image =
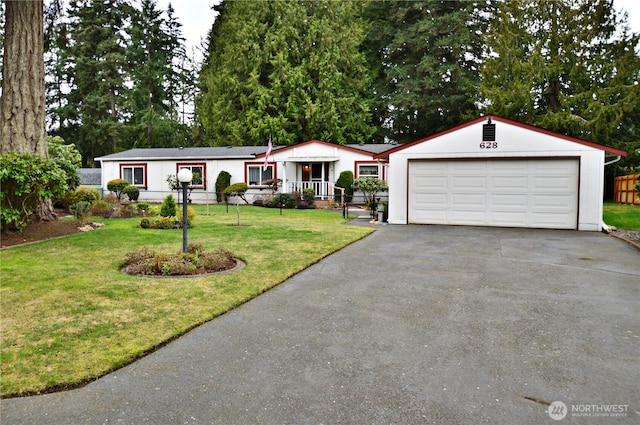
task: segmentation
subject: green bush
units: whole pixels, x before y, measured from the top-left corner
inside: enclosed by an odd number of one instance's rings
[[[174,225],[175,217],[165,217],[164,216],[157,218],[155,221],[155,225],[154,227],[158,229],[172,229]]]
[[[216,199],[219,204],[223,201],[223,197],[226,188],[230,186],[231,176],[229,173],[223,170],[219,174],[216,181],[215,185]]]
[[[72,205],[76,204],[79,202],[86,202],[93,203],[100,199],[100,192],[96,189],[90,187],[84,186],[78,186],[75,190],[67,192],[62,201],[63,206],[67,208]]]
[[[241,198],[245,203],[249,203],[246,199],[245,194],[248,189],[248,185],[243,182],[239,182],[225,188],[224,192],[226,196],[237,196]]]
[[[168,194],[164,199],[160,209],[160,215],[163,217],[171,217],[176,216],[176,203],[174,198],[172,194]]]
[[[77,203],[70,206],[69,209],[70,212],[81,226],[85,224],[91,216],[92,212],[92,205],[90,202],[82,201]]]
[[[347,170],[342,172],[341,172],[339,177],[335,185],[339,187],[344,188],[345,199],[343,200],[340,199],[341,191],[337,190],[334,191],[334,195],[337,202],[351,202],[353,197],[353,190],[352,186],[354,179],[353,171]]]
[[[195,218],[196,214],[194,209],[193,208],[189,206],[187,209],[187,223],[189,228],[193,227],[193,225]],[[183,223],[183,218],[181,213],[178,218],[179,220],[179,225],[182,229]]]
[[[137,187],[132,185],[127,185],[122,191],[123,194],[127,195],[130,201],[136,202],[138,200],[140,192],[138,188]]]
[[[9,152],[0,156],[0,221],[3,230],[14,229],[21,231],[26,227],[29,218],[33,215],[42,199],[59,199],[69,190],[66,182],[67,176],[54,162],[37,155],[24,153]]]
[[[130,185],[131,184],[127,181],[123,179],[113,179],[107,183],[107,189],[112,192],[116,196],[118,201],[120,201],[123,193],[123,191],[126,187]]]
[[[139,214],[148,214],[150,206],[148,203],[144,202],[138,202],[136,205],[136,207],[138,211]]]
[[[304,190],[303,188],[302,200],[307,203],[308,206],[312,206],[315,205],[315,192],[313,188],[305,188]]]
[[[150,228],[151,224],[149,218],[142,218],[140,223],[140,227],[144,229],[146,229]]]
[[[265,200],[264,206],[271,208],[281,208],[279,207],[288,208],[295,208],[297,204],[297,198],[289,193],[281,193],[266,201]]]

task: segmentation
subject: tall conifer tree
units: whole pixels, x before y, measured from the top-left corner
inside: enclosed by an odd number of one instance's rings
[[[637,124],[640,112],[640,58],[638,54],[640,35],[629,33],[625,18],[616,16],[611,0],[515,0],[500,3],[498,13],[486,38],[491,53],[482,70],[482,95],[486,100],[486,113],[492,113],[585,139],[634,151],[633,141],[640,141],[640,128]],[[625,145],[619,142],[633,143]]]
[[[374,130],[370,125],[367,91],[368,74],[364,56],[358,49],[365,33],[365,24],[362,19],[362,2],[311,1],[279,1],[265,2],[225,2],[217,8],[219,15],[210,34],[209,51],[200,76],[201,92],[196,104],[197,119],[203,127],[205,143],[215,145],[246,145],[263,144],[270,135],[278,144],[291,144],[304,140],[316,138],[335,143],[356,143],[369,141]]]

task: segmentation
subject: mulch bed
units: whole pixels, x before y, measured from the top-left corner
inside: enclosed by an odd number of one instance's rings
[[[76,220],[62,220],[58,219],[50,222],[41,222],[29,224],[22,232],[9,231],[0,235],[0,246],[3,248],[28,243],[75,234],[80,232]]]

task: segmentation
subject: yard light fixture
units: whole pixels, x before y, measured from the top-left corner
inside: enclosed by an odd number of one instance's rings
[[[188,193],[187,193],[189,184],[192,180],[193,176],[192,171],[186,168],[182,168],[178,173],[177,177],[180,182],[182,186],[183,192],[183,249],[183,253],[187,253],[187,233],[188,229],[187,210],[187,201]]]

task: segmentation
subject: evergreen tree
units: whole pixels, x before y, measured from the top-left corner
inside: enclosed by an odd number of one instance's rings
[[[64,51],[65,71],[71,88],[63,112],[63,119],[67,121],[61,132],[65,139],[75,143],[82,155],[84,165],[92,165],[95,157],[116,152],[121,149],[119,142],[123,135],[124,114],[126,110],[126,100],[125,73],[127,69],[126,54],[125,32],[131,16],[131,8],[126,0],[71,0],[69,7],[69,47]]]
[[[44,16],[44,23],[45,81],[46,96],[47,126],[49,132],[55,132],[59,130],[62,125],[61,111],[66,103],[66,95],[63,88],[65,83],[64,64],[62,57],[62,52],[66,49],[68,45],[67,22],[65,22],[65,13],[62,0],[51,0],[45,3]]]
[[[166,121],[171,113],[172,103],[168,95],[165,80],[171,69],[171,48],[176,47],[169,44],[169,39],[163,28],[162,10],[158,10],[154,0],[142,0],[140,9],[133,12],[132,26],[129,30],[130,39],[127,51],[128,65],[133,86],[128,93],[128,104],[131,116],[128,122],[129,147],[147,147],[158,146],[159,138],[166,136]]]
[[[367,91],[368,74],[364,56],[358,49],[365,35],[365,25],[362,19],[362,2],[304,1],[278,1],[265,2],[225,2],[215,8],[219,15],[211,30],[209,38],[209,51],[200,75],[200,95],[196,100],[196,119],[201,123],[205,143],[212,145],[246,145],[263,144],[270,136],[280,144],[290,144],[314,138],[336,143],[356,143],[369,141],[374,130],[370,125]]]
[[[371,88],[375,95],[373,106],[374,122],[382,129],[377,138],[380,143],[384,138],[404,143],[447,129],[459,124],[476,114],[476,95],[480,80],[478,64],[482,57],[483,48],[480,35],[487,26],[487,17],[492,7],[490,2],[414,1],[385,1],[372,1],[367,8],[367,17],[372,23],[364,46],[373,78]]]
[[[640,60],[638,53],[640,35],[630,33],[624,16],[618,18],[613,9],[612,0],[521,0],[502,3],[485,41],[492,51],[483,68],[481,89],[486,105],[485,111],[577,137],[625,149],[631,153],[629,160],[634,160],[633,152],[640,146],[640,84]]]

